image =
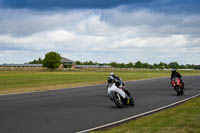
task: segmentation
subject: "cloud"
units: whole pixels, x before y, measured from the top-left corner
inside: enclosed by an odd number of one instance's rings
[[[149,9],[157,12],[161,12],[174,13],[174,12],[179,13],[192,13],[199,12],[200,10],[199,6],[200,2],[199,0],[148,0],[55,0],[26,0],[0,0],[0,7],[4,8],[5,9],[25,9],[43,11],[50,11],[54,10],[56,11],[61,9],[65,9],[69,10],[74,9],[107,9],[114,8],[122,6],[126,6],[125,10],[136,9],[134,10],[141,9]]]
[[[28,9],[45,10],[49,10],[57,8],[70,9],[84,9],[82,8],[89,9],[103,9],[110,8],[122,5],[130,4],[147,3],[157,1],[155,0],[116,0],[118,1],[114,0],[77,0],[41,0],[20,0],[1,0],[2,2],[3,7],[7,8],[22,9]]]
[[[152,63],[157,62],[163,62],[178,61],[181,63],[199,63],[197,53],[200,52],[200,18],[200,14],[171,14],[155,12],[148,9],[138,10],[123,11],[122,6],[117,8],[102,10],[74,10],[46,11],[41,12],[29,10],[10,10],[12,9],[1,10],[0,15],[0,42],[0,63],[10,62],[19,63],[23,63],[41,57],[43,57],[46,52],[53,51],[59,52],[62,55],[72,59],[73,60],[90,60],[102,62],[109,62],[113,61],[126,62],[139,60]],[[22,58],[22,56],[26,56],[26,58]]]

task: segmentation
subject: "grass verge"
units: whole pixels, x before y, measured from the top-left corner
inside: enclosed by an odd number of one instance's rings
[[[91,133],[200,133],[200,97],[197,97],[182,104],[173,108],[170,108],[166,110],[147,116],[142,117],[138,119],[130,121],[130,122],[123,124],[120,125],[120,126],[105,130],[93,132]]]
[[[109,72],[93,72],[89,71],[79,72],[38,72],[16,71],[0,71],[0,94],[16,93],[23,92],[39,91],[44,90],[48,90],[62,88],[75,87],[79,86],[92,85],[106,83],[107,78],[109,74]],[[117,72],[115,73],[125,81],[132,80],[148,79],[150,78],[165,77],[170,76],[170,71],[166,71],[144,70],[136,70],[131,72],[125,71]],[[180,73],[184,74],[182,75],[200,75],[200,71],[184,71]]]

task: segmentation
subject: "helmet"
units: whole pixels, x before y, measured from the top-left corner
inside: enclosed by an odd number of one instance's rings
[[[111,71],[110,76],[114,76],[115,75],[113,71],[112,73]]]

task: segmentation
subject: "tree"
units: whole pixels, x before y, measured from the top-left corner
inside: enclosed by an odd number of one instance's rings
[[[168,64],[169,67],[173,69],[178,69],[179,68],[179,64],[176,62],[172,62]]]
[[[143,68],[151,68],[150,64],[146,63],[142,63]]]
[[[27,63],[28,64],[42,64],[43,61],[39,56],[38,60],[34,59],[34,60]]]
[[[164,69],[166,65],[164,64],[166,63],[160,62],[158,65],[159,69]]]
[[[130,62],[125,66],[128,68],[134,68],[134,64],[131,62]]]
[[[119,67],[118,63],[114,62],[110,62],[112,63],[109,63],[109,65],[115,68]]]
[[[88,65],[94,65],[94,64],[91,60],[90,62],[89,60]]]
[[[158,64],[154,63],[153,66],[154,69],[158,68],[160,66]]]
[[[45,55],[45,59],[43,61],[43,66],[47,67],[52,71],[60,66],[61,62],[61,57],[59,53],[54,52],[50,52]]]
[[[77,66],[78,65],[81,65],[81,62],[80,61],[76,61]]]
[[[120,68],[125,68],[126,65],[123,63],[121,63],[119,64]]]
[[[143,66],[141,61],[137,61],[135,64],[135,68],[142,68]]]
[[[43,63],[41,62],[43,62],[41,58],[39,56],[38,63],[41,64]]]

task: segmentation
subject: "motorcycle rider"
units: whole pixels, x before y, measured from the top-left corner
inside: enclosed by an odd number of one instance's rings
[[[120,78],[116,75],[115,76],[114,72],[111,72],[108,78],[108,84],[112,83],[116,83],[122,82],[123,87],[124,85],[124,84]],[[119,84],[117,84],[117,85],[118,85]]]
[[[177,69],[172,69],[171,77],[171,81],[172,83],[172,79],[178,77],[183,85],[184,85],[183,78],[182,80],[182,75],[175,70]]]
[[[111,72],[108,78],[108,83],[107,88],[109,84],[112,83],[116,83],[116,86],[119,88],[121,84],[121,88],[127,95],[131,97],[130,92],[129,94],[128,90],[125,89],[125,85],[123,81],[116,75],[115,76],[114,72]]]

